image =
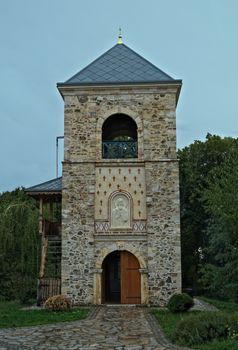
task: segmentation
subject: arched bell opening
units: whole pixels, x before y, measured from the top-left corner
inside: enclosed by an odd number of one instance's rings
[[[102,157],[110,159],[127,158],[137,158],[138,154],[137,137],[137,124],[132,118],[127,115],[118,113],[110,116],[105,121],[102,127]]]
[[[127,251],[115,251],[106,256],[103,262],[102,267],[102,303],[135,304],[141,304],[141,280],[140,265],[138,259],[131,253]]]

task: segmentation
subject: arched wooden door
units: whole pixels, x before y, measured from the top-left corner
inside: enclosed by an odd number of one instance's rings
[[[132,254],[126,251],[122,251],[121,254],[121,304],[141,304],[141,282],[139,268],[140,268],[139,263],[136,257]]]
[[[132,254],[126,251],[115,251],[107,256],[103,262],[102,287],[102,302],[110,303],[133,304],[141,304],[141,281],[139,269],[140,268],[139,263],[136,257]]]

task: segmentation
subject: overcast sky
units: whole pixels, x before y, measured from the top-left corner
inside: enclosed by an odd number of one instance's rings
[[[117,40],[118,28],[121,24],[124,43],[170,75],[174,78],[184,80],[177,111],[177,141],[178,148],[188,145],[196,139],[204,140],[207,132],[224,136],[238,137],[237,108],[238,96],[238,0],[230,0],[86,0],[0,0],[0,79],[0,191],[11,190],[19,186],[30,186],[55,178],[55,144],[56,136],[63,135],[63,101],[56,88],[56,83],[65,81],[115,44]]]

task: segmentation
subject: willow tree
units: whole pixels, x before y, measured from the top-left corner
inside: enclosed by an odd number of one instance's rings
[[[0,298],[9,300],[12,299],[20,299],[24,300],[34,296],[36,286],[38,267],[38,254],[39,248],[38,225],[38,212],[34,200],[30,198],[25,194],[23,189],[19,188],[11,192],[5,192],[0,195],[0,283]]]

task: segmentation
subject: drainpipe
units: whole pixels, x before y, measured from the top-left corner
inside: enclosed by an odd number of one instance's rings
[[[64,136],[57,136],[56,139],[56,178],[58,178],[58,143],[59,139],[64,139]]]

